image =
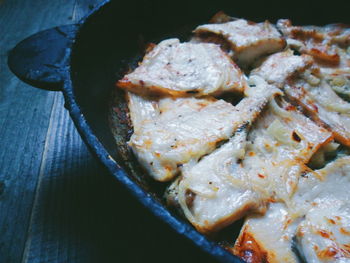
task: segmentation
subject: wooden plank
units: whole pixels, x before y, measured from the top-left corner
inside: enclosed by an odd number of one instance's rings
[[[85,199],[88,193],[84,192],[92,177],[100,173],[96,166],[95,162],[91,157],[76,131],[70,119],[69,115],[63,107],[63,98],[61,94],[57,94],[56,96],[49,128],[46,140],[47,146],[45,150],[38,188],[38,194],[34,205],[30,228],[24,257],[22,262],[73,262],[77,259],[82,259],[89,258],[83,253],[89,253],[89,248],[83,245],[89,239],[89,233],[85,234],[80,232],[81,226],[88,217],[85,210],[90,202],[89,198]]]
[[[24,38],[38,31],[58,25],[72,23],[72,16],[75,0],[59,0],[51,1],[39,0],[35,1],[29,0],[5,0],[0,2],[0,33],[1,39],[0,62],[0,135],[1,140],[0,157],[0,262],[19,262],[21,259],[28,229],[28,225],[37,184],[38,176],[54,97],[54,93],[34,89],[24,84],[11,74],[6,64],[7,60],[7,52],[18,42]]]

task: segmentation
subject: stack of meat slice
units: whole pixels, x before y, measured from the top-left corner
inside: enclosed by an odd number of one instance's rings
[[[331,134],[326,130],[318,126],[299,112],[291,105],[280,99],[271,99],[265,111],[261,113],[251,128],[247,125],[242,126],[229,141],[211,154],[202,158],[197,164],[183,167],[181,178],[175,182],[178,187],[172,186],[172,194],[177,193],[177,197],[171,196],[171,200],[177,199],[186,216],[196,228],[203,232],[211,232],[222,228],[250,212],[264,212],[267,203],[273,201],[288,201],[290,196],[294,193],[296,185],[300,176],[304,171],[305,165],[318,148],[332,140]]]
[[[146,55],[140,66],[117,83],[118,86],[140,95],[128,93],[129,108],[134,131],[129,143],[135,154],[143,165],[156,180],[163,181],[168,181],[178,174],[184,164],[198,161],[202,156],[210,153],[222,142],[229,139],[243,122],[253,121],[267,100],[266,98],[247,98],[241,101],[236,107],[223,100],[217,99],[212,95],[218,95],[224,92],[243,92],[247,85],[245,78],[238,67],[234,63],[216,44],[206,44],[180,43],[176,38],[162,42]],[[150,97],[160,92],[162,97]]]
[[[324,28],[308,27],[293,27],[289,20],[279,20],[277,27],[268,22],[256,23],[240,19],[232,19],[222,13],[209,24],[197,27],[194,31],[195,36],[191,41],[182,43],[177,39],[164,40],[149,51],[136,69],[117,82],[117,86],[126,90],[130,116],[134,131],[128,144],[150,176],[159,181],[172,181],[165,195],[168,204],[176,206],[200,232],[209,234],[220,230],[237,220],[247,217],[235,246],[226,248],[249,262],[298,262],[301,256],[309,262],[344,262],[350,259],[350,196],[346,196],[346,190],[350,185],[350,157],[340,158],[318,170],[313,170],[306,165],[317,157],[324,166],[324,158],[319,158],[328,150],[336,150],[338,143],[350,146],[350,104],[338,95],[345,96],[349,82],[349,60],[346,50],[350,43],[349,30],[339,25]],[[219,98],[223,94],[243,98],[235,105]],[[293,53],[296,48],[299,55]]]

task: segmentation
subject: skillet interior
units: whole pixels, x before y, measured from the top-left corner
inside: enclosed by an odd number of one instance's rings
[[[332,6],[320,10],[315,3],[311,1],[302,3],[294,1],[292,5],[275,1],[270,2],[260,1],[256,3],[248,2],[236,2],[230,1],[216,1],[208,4],[189,1],[183,3],[179,2],[145,1],[138,3],[130,1],[112,1],[92,15],[83,25],[78,35],[72,51],[71,66],[71,74],[76,100],[94,133],[109,153],[127,172],[139,184],[161,202],[164,186],[149,179],[142,170],[127,149],[126,144],[131,132],[126,115],[127,109],[122,91],[116,91],[114,83],[121,78],[128,68],[136,65],[137,59],[141,58],[144,45],[150,42],[171,37],[178,37],[182,40],[186,40],[194,26],[208,21],[212,15],[221,9],[233,16],[246,18],[255,21],[262,21],[267,18],[273,23],[279,18],[290,18],[294,24],[312,24],[321,25],[334,22],[343,22],[348,23],[347,8],[342,7],[341,1],[336,2],[332,1]],[[239,229],[239,223],[232,227],[228,238],[233,242],[232,235],[236,234]],[[110,119],[113,119],[115,129],[110,128]],[[226,242],[225,236],[215,237],[221,241]]]

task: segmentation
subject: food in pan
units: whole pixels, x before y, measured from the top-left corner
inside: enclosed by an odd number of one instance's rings
[[[279,20],[276,25],[266,22],[256,23],[242,19],[236,19],[220,13],[211,20],[211,24],[201,25],[194,29],[193,37],[187,42],[181,42],[177,39],[168,39],[151,46],[137,68],[127,74],[116,85],[125,90],[133,132],[128,143],[134,154],[148,174],[156,180],[169,183],[165,195],[166,203],[178,209],[198,231],[209,235],[221,231],[238,220],[244,219],[243,227],[234,245],[224,244],[225,248],[248,262],[350,262],[350,158],[348,149],[350,142],[350,28],[343,25],[331,25],[323,27],[307,26],[293,26],[290,20]]]

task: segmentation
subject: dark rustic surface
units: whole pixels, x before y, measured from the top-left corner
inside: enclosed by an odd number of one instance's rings
[[[0,0],[0,136],[1,140],[0,155],[0,262],[134,262],[214,262],[189,242],[176,234],[142,207],[117,183],[96,162],[87,150],[63,106],[64,102],[61,94],[32,88],[18,80],[9,70],[6,64],[8,51],[18,42],[29,35],[54,26],[74,23],[102,0]]]

